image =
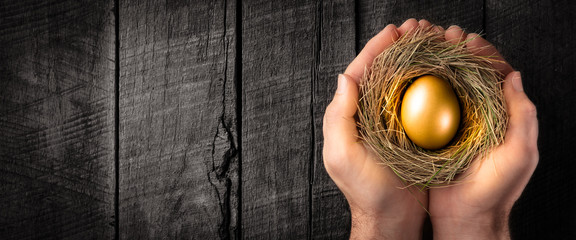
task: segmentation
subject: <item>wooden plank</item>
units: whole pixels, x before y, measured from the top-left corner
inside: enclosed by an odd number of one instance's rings
[[[87,239],[96,236],[105,239],[114,238],[114,129],[114,28],[113,1],[25,1],[3,1],[0,7],[0,108],[0,239]]]
[[[312,239],[345,239],[349,237],[350,223],[350,211],[346,199],[328,175],[324,167],[322,155],[323,143],[322,122],[325,109],[332,99],[336,89],[337,75],[344,72],[345,68],[356,57],[355,46],[356,34],[355,15],[355,6],[353,0],[340,0],[336,1],[319,1],[322,5],[317,17],[318,32],[320,41],[317,47],[316,68],[313,85],[313,110],[315,142],[314,153],[314,161],[312,193]]]
[[[235,26],[236,22],[235,1],[179,1],[175,2],[126,0],[120,2],[120,118],[120,237],[129,239],[190,238],[206,239],[218,237],[223,239],[236,238],[238,234],[238,171],[235,64],[236,54]]]
[[[576,180],[573,176],[573,170],[576,166],[573,155],[573,150],[576,146],[576,141],[572,135],[576,132],[576,115],[573,110],[576,105],[576,75],[574,46],[576,26],[572,16],[576,9],[576,3],[572,1],[502,1],[486,0],[486,38],[495,44],[500,51],[513,67],[522,72],[524,90],[537,107],[539,123],[539,144],[540,160],[536,171],[522,196],[512,211],[510,222],[512,239],[576,239],[576,217],[575,199],[573,196]]]
[[[439,1],[393,0],[382,1],[374,0],[357,0],[357,16],[358,35],[357,50],[360,50],[370,38],[374,36],[388,24],[395,24],[399,26],[406,20],[410,18],[422,19],[426,19],[435,24],[440,25],[446,28],[451,25],[457,25],[463,28],[469,32],[481,32],[483,25],[483,1],[457,1],[443,0]]]
[[[359,51],[363,48],[367,41],[379,32],[388,24],[395,24],[399,26],[406,20],[410,18],[423,19],[427,19],[432,23],[446,28],[452,25],[457,25],[463,28],[469,32],[481,32],[484,20],[483,1],[456,1],[444,0],[440,1],[390,0],[385,1],[369,0],[359,0],[356,2],[357,14],[356,16],[357,32],[356,50]],[[432,239],[432,230],[430,222],[428,220],[424,227],[423,239]]]
[[[311,86],[315,71],[315,43],[316,39],[315,18],[317,7],[316,2],[296,1],[282,1],[274,2],[263,0],[242,2],[242,168],[242,237],[246,239],[305,239],[309,234],[309,202],[310,192],[309,183],[310,167],[313,156],[313,146],[312,91]]]

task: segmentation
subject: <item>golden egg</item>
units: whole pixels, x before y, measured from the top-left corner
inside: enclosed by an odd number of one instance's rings
[[[426,149],[433,150],[441,148],[448,144],[456,134],[460,121],[460,110],[458,100],[451,86],[447,81],[431,75],[426,75],[418,78],[408,87],[402,100],[400,116],[401,122],[406,133],[412,142],[421,147]]]

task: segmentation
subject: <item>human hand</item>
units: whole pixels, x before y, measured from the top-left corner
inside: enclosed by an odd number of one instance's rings
[[[429,209],[434,230],[434,239],[509,239],[508,226],[508,217],[514,203],[520,196],[536,167],[539,158],[537,146],[538,126],[535,107],[523,91],[521,77],[519,72],[514,72],[511,66],[505,61],[491,44],[476,34],[467,34],[457,27],[450,27],[445,33],[446,40],[455,43],[469,39],[466,45],[468,49],[478,55],[485,56],[494,56],[498,59],[493,65],[502,75],[506,76],[503,87],[506,105],[509,116],[509,123],[503,144],[495,148],[484,158],[475,160],[469,169],[458,178],[462,183],[442,188],[429,189]]]
[[[424,21],[418,22],[414,19],[408,19],[400,28],[390,24],[368,42],[364,48],[338,79],[338,87],[334,98],[326,110],[323,126],[324,142],[323,154],[325,168],[336,184],[344,194],[350,206],[352,217],[351,239],[415,239],[421,237],[424,219],[426,218],[427,194],[415,188],[402,189],[406,187],[390,169],[379,164],[377,159],[369,149],[365,148],[362,142],[357,138],[358,134],[355,118],[359,93],[358,84],[366,68],[370,67],[374,58],[406,32],[418,26],[429,26],[430,22]]]

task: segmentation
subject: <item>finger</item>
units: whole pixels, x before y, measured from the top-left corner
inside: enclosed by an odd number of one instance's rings
[[[459,26],[453,25],[447,29],[445,33],[445,40],[453,44],[458,44],[466,40],[467,35]]]
[[[421,19],[418,23],[420,28],[425,29],[432,27],[431,30],[435,32],[442,32],[443,30],[444,29],[440,26],[433,26],[429,21],[425,19]]]
[[[440,33],[444,32],[444,28],[442,26],[436,25],[431,29],[434,31]]]
[[[399,36],[401,36],[410,31],[411,31],[419,26],[419,22],[415,19],[413,18],[409,18],[411,19],[406,20],[398,29]]]
[[[470,51],[479,56],[487,56],[492,58],[493,60],[492,64],[494,68],[500,72],[502,76],[506,76],[514,70],[504,59],[499,53],[495,47],[483,38],[477,34],[472,33],[467,36],[468,43],[466,45]]]
[[[391,24],[386,26],[383,30],[370,40],[367,43],[363,49],[358,55],[350,64],[346,69],[345,74],[349,75],[358,84],[364,73],[365,69],[370,68],[375,57],[383,51],[395,41],[398,39],[399,35],[396,26]]]
[[[422,28],[427,28],[431,26],[432,25],[429,21],[425,19],[420,19],[422,20],[418,21],[419,27]]]
[[[358,95],[358,88],[355,82],[350,77],[345,74],[338,75],[338,85],[336,93],[332,101],[327,108],[324,117],[323,130],[325,147],[328,146],[332,149],[344,150],[358,141],[358,132],[356,128],[356,122],[354,117],[357,109]]]
[[[504,93],[508,115],[509,115],[509,123],[505,139],[507,143],[513,144],[519,143],[529,148],[521,150],[534,150],[537,148],[538,124],[536,110],[535,106],[528,98],[523,90],[521,76],[519,72],[511,72],[506,78],[504,84]]]

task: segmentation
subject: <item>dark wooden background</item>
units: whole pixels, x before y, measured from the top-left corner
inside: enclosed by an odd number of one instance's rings
[[[525,91],[538,107],[540,163],[530,183],[511,214],[511,232],[515,239],[576,239],[575,159],[576,109],[576,5],[574,1],[532,0],[416,1],[394,0],[239,1],[231,0],[202,1],[110,0],[97,1],[56,0],[38,1],[0,0],[0,239],[110,239],[114,238],[131,239],[346,239],[349,233],[350,214],[345,200],[325,171],[322,161],[322,115],[335,90],[336,78],[370,38],[389,23],[400,24],[407,18],[424,18],[446,27],[456,23],[470,32],[482,32],[523,75]]]

